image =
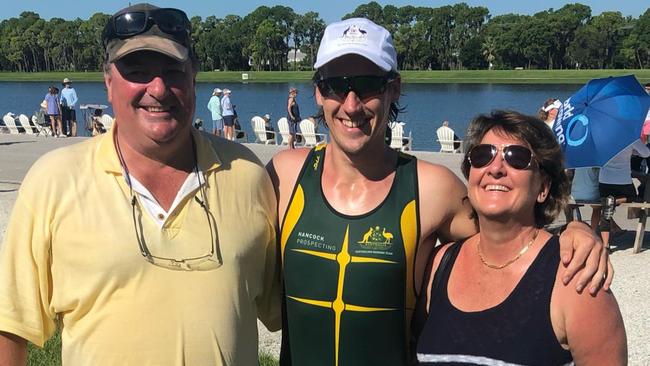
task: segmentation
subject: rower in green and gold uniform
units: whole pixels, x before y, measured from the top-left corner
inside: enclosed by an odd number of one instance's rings
[[[418,242],[417,185],[416,158],[402,153],[397,159],[396,174],[388,195],[378,207],[363,215],[349,216],[340,213],[330,206],[324,197],[320,183],[326,149],[321,146],[313,149],[306,160],[288,207],[283,223],[281,240],[286,296],[286,309],[284,335],[292,343],[283,342],[283,356],[289,352],[293,365],[313,365],[317,362],[324,365],[398,365],[407,363],[407,330],[415,302],[413,279],[414,254]]]

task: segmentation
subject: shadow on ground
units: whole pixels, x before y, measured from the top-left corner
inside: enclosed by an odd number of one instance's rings
[[[1,141],[0,146],[7,146],[16,144],[29,143],[33,143],[37,141],[10,141],[8,142],[2,142]]]
[[[614,252],[622,250],[626,250],[632,248],[634,244],[635,236],[636,232],[633,230],[624,230],[619,233],[613,234],[610,238],[610,248],[611,252]],[[650,233],[646,232],[642,245],[641,252],[650,249]]]

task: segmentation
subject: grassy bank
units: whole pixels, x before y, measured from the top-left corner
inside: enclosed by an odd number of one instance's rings
[[[62,364],[61,359],[61,335],[59,330],[54,335],[45,345],[42,349],[34,346],[30,343],[28,347],[28,361],[27,366],[59,366]],[[276,366],[280,363],[271,355],[262,351],[259,356],[259,366]]]
[[[480,70],[472,71],[402,71],[403,82],[412,83],[514,83],[537,84],[582,84],[591,79],[612,76],[634,74],[642,84],[650,81],[650,69],[642,70]],[[219,72],[200,72],[197,77],[198,82],[242,82],[242,74],[248,74],[248,82],[261,82],[266,83],[283,82],[308,82],[312,76],[312,72],[253,72],[230,72],[223,71]],[[103,81],[102,74],[98,72],[82,72],[20,73],[0,72],[0,81],[24,81],[60,83],[63,78],[67,77],[76,82],[87,81]]]

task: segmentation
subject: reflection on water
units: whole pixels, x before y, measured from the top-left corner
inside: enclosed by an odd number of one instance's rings
[[[412,147],[416,150],[439,150],[435,131],[446,119],[459,136],[464,137],[468,123],[475,115],[497,109],[510,109],[529,114],[536,114],[539,107],[549,97],[564,99],[579,89],[580,85],[534,85],[512,84],[405,84],[402,88],[401,106],[406,109],[398,118],[406,123],[405,132],[411,131],[414,139]],[[271,114],[273,122],[286,115],[287,92],[291,85],[299,89],[298,101],[303,119],[315,113],[316,107],[311,84],[303,83],[246,84],[238,83],[199,83],[196,88],[197,102],[195,118],[210,119],[210,114],[206,107],[212,91],[215,87],[232,89],[231,101],[236,105],[241,124],[249,136],[253,135],[249,121],[255,115]],[[34,82],[0,82],[0,116],[12,111],[16,115],[23,113],[31,116],[38,108],[46,93],[49,85],[54,84],[61,88],[60,83]],[[101,82],[72,83],[79,97],[79,104],[97,103],[108,104],[105,86]],[[77,120],[83,119],[83,112],[77,109]],[[113,114],[109,106],[107,113]],[[321,126],[321,131],[327,131]]]

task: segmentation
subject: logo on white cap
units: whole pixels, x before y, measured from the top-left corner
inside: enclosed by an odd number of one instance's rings
[[[339,40],[339,46],[347,44],[363,44],[363,45],[367,44],[367,31],[362,29],[358,25],[354,24],[346,29]]]

